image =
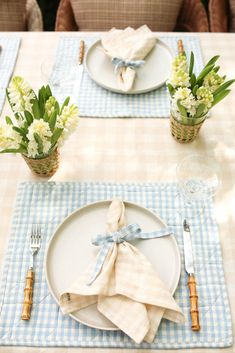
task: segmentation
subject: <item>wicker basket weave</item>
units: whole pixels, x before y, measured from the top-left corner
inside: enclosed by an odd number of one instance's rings
[[[170,114],[170,121],[171,133],[175,140],[176,140],[181,143],[189,143],[193,141],[197,136],[202,125],[206,118],[199,123],[195,125],[187,125],[183,124],[178,121]]]
[[[57,149],[50,154],[50,155],[46,157],[41,159],[37,159],[29,158],[26,156],[22,154],[22,156],[31,170],[32,171],[39,176],[45,177],[49,177],[55,174],[55,173],[58,169],[59,165],[59,153]]]

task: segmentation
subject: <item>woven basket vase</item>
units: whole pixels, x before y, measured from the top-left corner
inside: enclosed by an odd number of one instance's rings
[[[171,133],[175,140],[181,143],[189,143],[193,141],[197,136],[204,121],[205,121],[206,117],[199,123],[195,125],[189,125],[183,124],[178,121],[174,118],[172,114],[170,114],[170,123]]]
[[[29,158],[26,156],[22,154],[22,156],[26,162],[30,169],[32,171],[39,176],[44,177],[49,177],[55,174],[55,173],[58,169],[59,165],[59,153],[57,149],[56,149],[48,156],[44,158],[38,159]]]

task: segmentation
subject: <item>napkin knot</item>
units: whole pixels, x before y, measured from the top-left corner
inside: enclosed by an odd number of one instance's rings
[[[119,69],[123,67],[129,67],[134,70],[137,68],[141,67],[145,62],[144,60],[126,60],[118,57],[114,57],[112,58],[112,62],[115,66],[115,70],[114,68],[115,73],[118,73]]]
[[[114,242],[119,244],[120,243],[124,242],[125,240],[123,236],[120,232],[115,232],[112,237],[113,241]]]
[[[98,254],[98,255],[95,267],[91,277],[87,285],[91,285],[99,275],[101,271],[107,255],[109,250],[115,243],[119,244],[124,242],[128,242],[135,239],[151,239],[166,236],[172,234],[170,228],[166,227],[156,231],[145,233],[144,234],[138,224],[131,224],[122,228],[115,232],[111,233],[104,234],[100,234],[92,238],[92,244],[98,246],[103,246]]]

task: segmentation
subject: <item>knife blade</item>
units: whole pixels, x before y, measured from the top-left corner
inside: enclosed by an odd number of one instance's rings
[[[184,229],[183,233],[184,253],[185,265],[185,269],[188,275],[188,284],[190,300],[190,310],[191,320],[192,324],[191,327],[193,331],[200,331],[199,317],[198,302],[198,298],[196,286],[195,273],[193,257],[193,256],[190,227],[187,221],[185,220],[184,219],[183,225],[183,229]]]
[[[83,62],[85,51],[85,44],[84,40],[82,40],[80,41],[79,50],[78,63],[78,67],[76,71],[76,77],[74,86],[73,91],[73,96],[76,100],[78,97],[78,96],[80,89],[83,73]]]

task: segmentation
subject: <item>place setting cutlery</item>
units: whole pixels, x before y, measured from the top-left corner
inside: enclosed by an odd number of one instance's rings
[[[200,331],[199,317],[198,302],[198,298],[196,286],[195,273],[193,254],[192,243],[190,228],[189,224],[186,219],[185,219],[183,223],[183,235],[184,257],[184,261],[185,269],[188,275],[188,283],[190,302],[190,312],[192,325],[191,326],[192,331]]]
[[[72,95],[74,99],[77,99],[80,91],[81,83],[83,75],[84,68],[84,64],[85,46],[85,41],[83,40],[81,40],[79,45],[79,49],[78,64],[76,62],[75,71],[75,77],[73,85],[73,90]]]
[[[37,254],[40,249],[41,245],[41,226],[38,224],[34,224],[36,225],[32,225],[30,240],[30,248],[29,248],[31,256],[30,257],[30,266],[27,272],[25,285],[24,292],[24,301],[22,309],[21,319],[24,320],[29,320],[31,315],[31,311],[33,300],[33,287],[35,278],[34,259],[35,255]]]
[[[192,245],[190,227],[188,221],[185,219],[183,223],[183,235],[184,257],[185,269],[188,275],[188,283],[190,302],[190,311],[192,326],[191,325],[192,331],[200,331],[199,317],[198,302],[198,298],[196,286],[195,273]],[[39,251],[41,246],[41,227],[38,223],[32,226],[31,231],[29,251],[30,251],[30,266],[27,272],[25,285],[24,292],[24,300],[22,309],[21,320],[30,320],[31,314],[31,310],[33,303],[33,289],[35,277],[34,259],[36,255]]]
[[[78,68],[79,74],[78,87],[80,87],[80,85],[81,81],[84,68],[83,63],[85,51],[85,44],[84,40],[82,40],[80,41],[79,52]]]

